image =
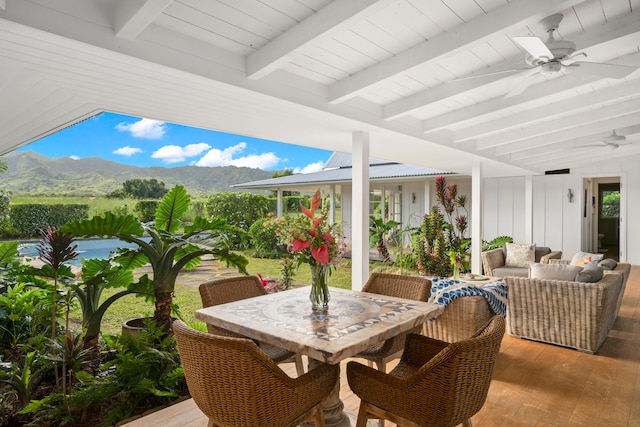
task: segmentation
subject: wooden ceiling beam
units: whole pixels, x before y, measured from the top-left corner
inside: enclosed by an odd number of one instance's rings
[[[115,4],[114,17],[114,33],[117,37],[128,40],[134,40],[175,0],[146,0],[142,2],[129,0],[120,0]]]
[[[563,1],[545,0],[532,1],[526,0],[514,0],[509,3],[438,35],[427,41],[397,54],[379,63],[334,83],[329,86],[329,102],[334,103],[339,103],[354,97],[374,85],[441,57],[465,50],[482,43],[499,33],[528,24],[533,24],[550,13],[568,8],[584,0],[567,0]]]
[[[247,77],[251,79],[259,79],[276,70],[303,52],[329,38],[333,35],[350,27],[355,23],[366,20],[397,1],[391,0],[360,0],[356,1],[333,1],[319,11],[279,36],[248,56],[246,60]]]
[[[585,125],[553,132],[544,135],[540,135],[495,148],[495,155],[501,156],[528,150],[533,148],[540,149],[544,147],[563,142],[567,140],[586,137],[594,133],[601,132],[606,128],[613,129],[627,125],[631,121],[640,122],[640,113],[636,112],[635,113],[619,116],[606,120],[598,121]]]
[[[457,131],[454,136],[454,142],[458,143],[499,133],[527,125],[545,119],[551,119],[563,115],[579,106],[584,108],[634,96],[640,95],[640,79],[627,83],[618,84],[582,95],[578,99],[572,98],[548,104],[498,119],[477,124]]]
[[[517,75],[515,70],[522,70],[529,67],[524,60],[524,53],[507,59],[502,63],[494,65],[462,77],[465,79],[447,82],[434,88],[425,90],[391,103],[384,106],[383,113],[384,120],[391,120],[416,111],[443,100],[486,86],[499,80]],[[576,44],[578,51],[588,49],[595,46],[635,34],[640,32],[640,12],[636,12],[606,23],[593,32],[584,32],[579,36],[570,38]],[[515,72],[508,74],[510,70]]]

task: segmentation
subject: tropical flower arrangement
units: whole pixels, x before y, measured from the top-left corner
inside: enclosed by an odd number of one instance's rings
[[[284,217],[274,218],[266,222],[264,226],[273,230],[281,244],[286,245],[289,252],[294,254],[298,264],[306,263],[310,266],[312,274],[312,287],[310,299],[314,310],[327,310],[330,296],[327,283],[330,267],[334,267],[339,264],[346,249],[344,238],[338,224],[329,224],[323,205],[319,189],[311,198],[309,209],[301,204],[302,215],[292,215]],[[319,208],[321,214],[315,216]]]
[[[266,222],[264,226],[273,229],[280,243],[286,245],[289,252],[295,254],[299,264],[304,263],[336,266],[341,262],[346,246],[339,224],[329,224],[326,214],[321,207],[322,201],[319,189],[311,198],[310,208],[307,208],[301,204],[302,215],[291,215],[283,217],[273,218]],[[320,216],[316,216],[316,212],[320,208]]]

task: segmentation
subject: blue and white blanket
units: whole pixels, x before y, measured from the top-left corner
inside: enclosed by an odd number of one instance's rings
[[[463,281],[442,277],[428,277],[432,282],[431,294],[428,301],[445,306],[452,301],[459,297],[466,296],[481,296],[485,297],[490,307],[495,314],[506,317],[507,291],[507,285],[501,280],[491,282],[481,287],[475,286]]]

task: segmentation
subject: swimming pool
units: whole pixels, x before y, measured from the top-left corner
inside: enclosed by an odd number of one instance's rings
[[[69,261],[70,264],[80,266],[83,258],[90,259],[88,258],[106,259],[111,252],[115,252],[117,248],[126,248],[135,247],[137,246],[114,238],[107,238],[105,239],[79,239],[74,241],[74,244],[77,244],[77,251],[79,255],[76,259]],[[37,248],[39,242],[26,242],[20,244],[20,254],[24,256],[33,257],[38,257]],[[143,240],[149,241],[151,238],[143,238]]]

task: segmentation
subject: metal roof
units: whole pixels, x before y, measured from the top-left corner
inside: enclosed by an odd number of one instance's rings
[[[343,167],[335,169],[327,169],[319,172],[304,174],[298,174],[276,178],[255,181],[233,185],[234,188],[260,189],[272,189],[277,187],[290,186],[303,186],[313,184],[346,183],[352,180],[352,167]],[[404,164],[393,163],[391,164],[376,164],[370,165],[369,175],[371,180],[378,180],[404,178],[415,178],[446,174],[452,173],[436,169]]]

